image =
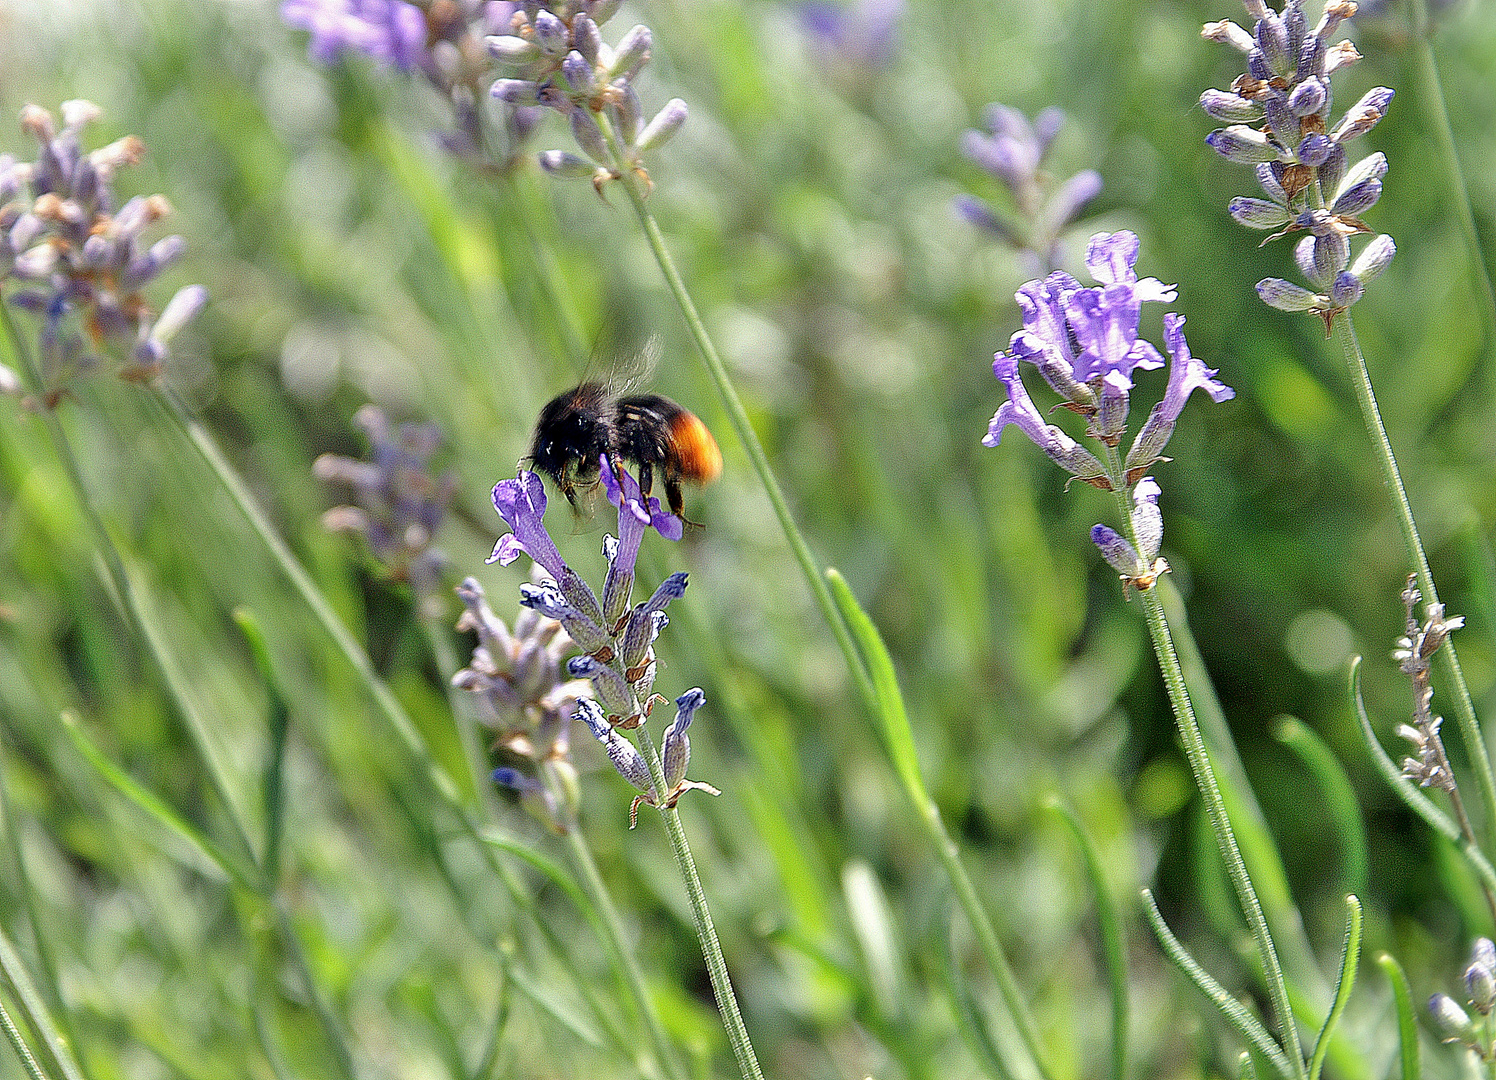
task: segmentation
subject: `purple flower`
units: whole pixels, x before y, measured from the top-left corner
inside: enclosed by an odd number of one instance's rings
[[[853,3],[806,2],[800,9],[800,21],[805,30],[816,39],[817,54],[831,56],[845,64],[867,69],[886,67],[894,58],[897,30],[905,9],[904,0],[857,0]]]
[[[426,68],[432,64],[428,46],[429,33],[425,14],[421,8],[401,0],[283,0],[279,14],[286,23],[311,35],[309,50],[312,57],[320,63],[332,63],[346,52],[362,53],[382,63],[407,71]]]
[[[82,150],[82,130],[101,114],[96,105],[76,99],[63,104],[61,129],[48,111],[33,105],[22,110],[21,127],[38,142],[38,160],[24,163],[0,154],[0,281],[17,284],[5,299],[40,320],[39,348],[46,405],[56,405],[72,379],[102,366],[106,353],[130,358],[119,374],[137,381],[155,376],[166,361],[169,341],[206,305],[206,291],[197,285],[179,288],[160,317],[141,291],[182,257],[187,244],[180,236],[169,236],[146,245],[143,234],[172,211],[163,195],[136,196],[117,208],[113,180],[118,169],[138,162],[146,150],[139,139],[129,135],[90,153]]]
[[[1216,379],[1217,370],[1210,368],[1191,354],[1183,332],[1184,316],[1171,312],[1164,315],[1165,342],[1171,357],[1168,385],[1164,397],[1153,409],[1134,442],[1125,462],[1130,477],[1134,470],[1145,470],[1158,460],[1172,433],[1185,401],[1194,390],[1203,389],[1217,403],[1233,398],[1236,392]]]
[[[522,470],[515,479],[501,481],[493,487],[492,498],[496,510],[512,531],[499,539],[487,562],[508,565],[523,553],[542,566],[558,581],[568,572],[568,568],[545,528],[543,518],[547,502],[543,480],[536,472]]]
[[[1088,247],[1087,264],[1100,286],[1086,289],[1063,271],[1024,285],[1015,296],[1024,314],[1025,329],[1013,335],[1008,353],[997,356],[993,371],[1008,389],[1009,398],[993,417],[985,444],[997,446],[1003,426],[1014,422],[1054,460],[1076,476],[1093,484],[1105,472],[1098,460],[1044,420],[1023,389],[1018,373],[1018,360],[1034,362],[1046,382],[1066,399],[1068,407],[1091,420],[1091,432],[1114,447],[1125,425],[1133,371],[1160,368],[1165,361],[1152,344],[1138,337],[1142,303],[1149,301],[1173,301],[1177,292],[1154,278],[1138,279],[1134,268],[1139,254],[1139,240],[1132,232],[1094,235]]]
[[[314,461],[313,472],[320,479],[342,482],[354,490],[359,506],[339,506],[323,515],[325,527],[364,535],[374,555],[397,580],[407,580],[421,597],[429,596],[436,588],[447,558],[431,544],[455,491],[455,479],[450,473],[434,479],[428,472],[429,460],[440,444],[440,434],[433,425],[405,424],[394,430],[379,408],[367,404],[355,415],[355,422],[370,439],[372,461],[366,462],[326,453]]]
[[[1042,271],[1061,262],[1060,235],[1078,216],[1084,205],[1101,193],[1102,179],[1094,170],[1085,170],[1070,177],[1045,196],[1051,182],[1042,169],[1043,159],[1065,119],[1061,109],[1048,108],[1031,123],[1020,111],[1000,103],[987,107],[988,132],[967,130],[961,138],[961,153],[996,179],[1009,190],[1016,210],[1015,221],[988,204],[969,195],[957,196],[953,206],[959,217],[998,236],[1006,244],[1029,255],[1028,260]]]
[[[988,432],[982,441],[984,446],[995,447],[1000,444],[1002,432],[1010,424],[1015,425],[1049,457],[1072,475],[1087,482],[1105,478],[1105,468],[1098,460],[1056,426],[1047,424],[1029,397],[1018,373],[1018,358],[1008,353],[1001,353],[994,356],[993,373],[1007,388],[1008,396],[991,419]]]

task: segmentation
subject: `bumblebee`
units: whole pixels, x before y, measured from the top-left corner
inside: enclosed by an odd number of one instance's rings
[[[623,461],[636,464],[640,489],[648,496],[658,470],[671,512],[684,519],[682,483],[707,484],[720,474],[723,460],[717,443],[703,421],[680,405],[662,395],[621,395],[603,382],[587,381],[553,398],[542,410],[536,424],[529,457],[535,468],[551,477],[574,508],[578,508],[577,489],[590,487],[597,482],[600,458],[606,454],[616,470]]]

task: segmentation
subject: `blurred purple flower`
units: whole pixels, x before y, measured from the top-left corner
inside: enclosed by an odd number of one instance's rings
[[[1077,173],[1048,192],[1053,181],[1042,169],[1043,159],[1065,119],[1059,108],[1046,109],[1031,123],[1020,111],[999,103],[987,107],[988,131],[968,130],[962,136],[961,153],[1009,189],[1016,213],[1008,216],[986,202],[967,194],[957,196],[953,205],[958,216],[998,237],[1003,243],[1026,255],[1032,269],[1042,274],[1061,263],[1060,235],[1077,219],[1083,207],[1102,191],[1101,176],[1092,169]]]
[[[286,24],[310,33],[309,52],[320,63],[331,63],[347,52],[361,53],[406,72],[431,66],[426,15],[420,7],[402,0],[284,0],[279,11]]]
[[[813,2],[800,7],[800,24],[815,41],[817,55],[832,57],[846,64],[865,69],[883,68],[892,62],[897,46],[897,34],[905,9],[904,0],[856,0],[850,3]]]
[[[169,236],[146,246],[144,232],[172,211],[164,195],[137,196],[116,209],[113,182],[117,169],[139,162],[145,146],[132,135],[89,153],[82,149],[82,130],[101,114],[97,106],[83,100],[64,102],[61,130],[48,110],[29,104],[21,113],[21,126],[38,142],[38,160],[24,163],[8,154],[0,156],[0,285],[16,283],[4,300],[42,320],[38,340],[45,405],[55,406],[73,379],[103,365],[104,351],[127,352],[131,359],[118,373],[138,381],[156,376],[167,356],[169,341],[206,305],[207,292],[197,284],[179,289],[158,318],[141,290],[182,257],[187,243],[179,236]]]

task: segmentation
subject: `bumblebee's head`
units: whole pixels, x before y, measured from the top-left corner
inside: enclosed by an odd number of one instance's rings
[[[573,478],[585,480],[597,471],[598,459],[612,448],[606,398],[599,384],[585,383],[552,399],[542,410],[536,425],[529,458],[536,469],[551,476],[567,491]]]

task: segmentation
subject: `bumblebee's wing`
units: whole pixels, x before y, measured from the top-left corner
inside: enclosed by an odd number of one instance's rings
[[[604,381],[613,395],[620,396],[629,395],[648,382],[658,365],[663,352],[661,335],[657,332],[652,332],[641,345],[635,348],[622,347],[612,352],[609,358],[599,364],[596,377]]]

